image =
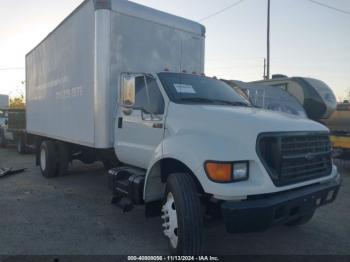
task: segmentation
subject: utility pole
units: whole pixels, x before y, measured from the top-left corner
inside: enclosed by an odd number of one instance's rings
[[[266,58],[264,58],[264,64],[263,75],[263,79],[266,80],[267,79],[266,74]]]
[[[270,0],[268,0],[268,5],[267,22],[267,70],[266,79],[269,80],[270,78]]]

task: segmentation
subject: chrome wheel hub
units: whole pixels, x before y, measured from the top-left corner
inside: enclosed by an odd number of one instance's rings
[[[163,212],[162,218],[164,221],[163,225],[164,229],[164,233],[170,240],[170,242],[173,248],[176,248],[178,243],[178,226],[177,215],[174,197],[173,196],[171,192],[169,192],[167,196],[166,201],[163,206],[162,209],[162,214]]]

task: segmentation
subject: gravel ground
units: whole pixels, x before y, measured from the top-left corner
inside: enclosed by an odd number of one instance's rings
[[[144,217],[144,207],[136,207],[132,212],[124,213],[116,207],[110,204],[111,195],[107,187],[106,173],[100,164],[86,166],[75,162],[71,169],[70,175],[49,180],[42,177],[38,168],[34,164],[34,155],[18,155],[14,148],[0,149],[0,167],[28,168],[26,172],[0,179],[0,255],[122,255],[144,255],[167,254],[167,243],[161,231],[161,218],[148,219]],[[337,254],[342,255],[350,254],[350,181],[350,164],[341,161],[341,172],[343,176],[343,184],[337,200],[333,204],[320,208],[310,223],[298,228],[277,227],[261,233],[239,234],[231,235],[226,233],[223,225],[206,229],[205,234],[206,239],[205,246],[206,253],[216,255],[239,254],[261,255],[265,254],[288,255],[306,255],[310,254],[325,255]]]

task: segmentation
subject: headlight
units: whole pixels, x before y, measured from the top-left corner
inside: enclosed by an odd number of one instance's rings
[[[204,165],[206,173],[210,180],[220,183],[227,183],[240,181],[247,180],[249,176],[249,161],[229,162],[207,161],[206,161]]]
[[[233,163],[233,180],[236,181],[246,180],[248,178],[249,168],[249,162],[235,162],[237,163]]]

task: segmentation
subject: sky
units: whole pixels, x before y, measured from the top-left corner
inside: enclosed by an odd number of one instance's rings
[[[339,100],[347,98],[350,91],[350,15],[335,11],[316,5],[308,0],[271,0],[271,73],[292,76],[314,77],[327,83],[333,90]],[[263,61],[266,56],[266,12],[267,0],[245,0],[230,9],[202,22],[206,27],[206,48],[205,69],[207,75],[244,81],[262,80],[263,72]],[[13,97],[24,94],[25,66],[25,55],[34,47],[66,17],[83,0],[0,0],[0,94],[8,94]],[[132,0],[138,3],[196,21],[201,19],[239,1],[237,0]],[[350,0],[319,0],[318,1],[350,12]]]

